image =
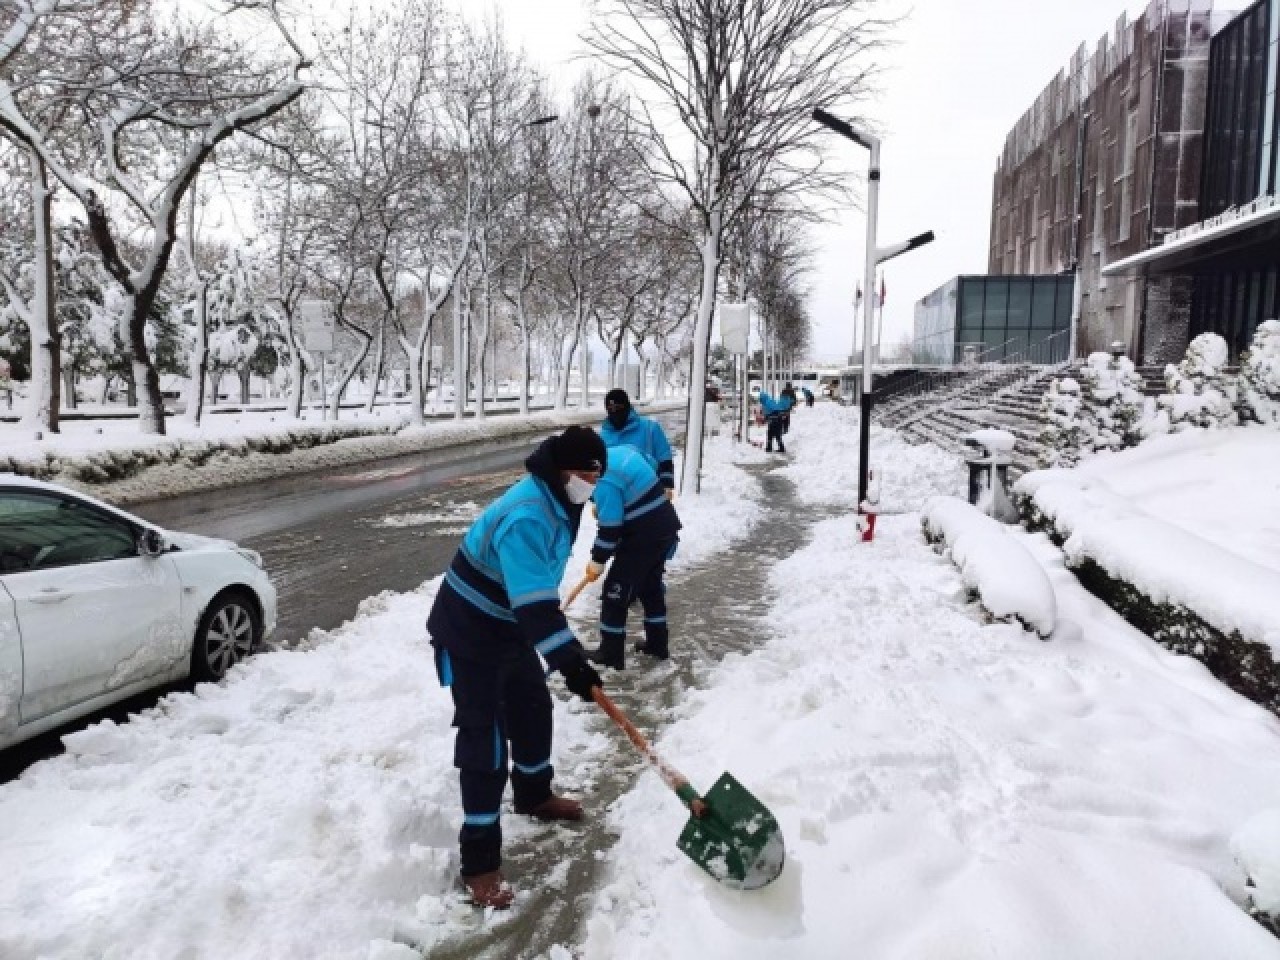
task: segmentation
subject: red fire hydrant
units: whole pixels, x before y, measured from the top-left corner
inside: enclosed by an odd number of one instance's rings
[[[874,471],[869,471],[868,476],[868,488],[867,499],[860,503],[857,524],[862,543],[873,542],[879,499],[879,487],[875,480]]]

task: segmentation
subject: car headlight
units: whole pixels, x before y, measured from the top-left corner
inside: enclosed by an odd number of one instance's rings
[[[259,553],[251,549],[240,547],[236,547],[235,552],[248,561],[260,569],[265,569],[262,557]]]

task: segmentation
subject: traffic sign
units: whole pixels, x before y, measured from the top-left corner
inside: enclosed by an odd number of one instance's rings
[[[322,353],[328,353],[334,350],[337,324],[333,306],[330,302],[322,300],[304,300],[299,302],[298,309],[301,331],[304,346],[307,350]]]

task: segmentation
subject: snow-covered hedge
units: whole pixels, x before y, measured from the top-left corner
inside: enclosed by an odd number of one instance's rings
[[[1280,424],[1280,320],[1273,319],[1260,324],[1255,332],[1250,349],[1242,359],[1239,388],[1240,392],[1239,403],[1242,419],[1270,425]]]
[[[1051,635],[1056,625],[1056,598],[1044,570],[1023,546],[1010,537],[1002,525],[965,501],[954,497],[934,497],[922,509],[922,526],[926,540],[948,553],[960,572],[965,585],[994,619],[1016,621],[1043,637]]]
[[[1083,480],[1069,471],[1052,470],[1029,473],[1015,485],[1014,499],[1026,527],[1045,531],[1064,548],[1067,563],[1084,585],[1107,602],[1137,628],[1175,652],[1197,658],[1234,690],[1280,714],[1280,574],[1231,552],[1178,526],[1155,518],[1099,481]]]
[[[103,484],[133,476],[150,467],[166,465],[202,466],[217,457],[242,458],[256,453],[279,454],[335,443],[347,438],[393,435],[405,425],[402,421],[387,424],[357,423],[283,427],[240,435],[205,438],[175,438],[137,439],[126,445],[108,446],[91,450],[37,449],[33,451],[0,452],[0,473],[14,473],[46,481]]]
[[[1189,346],[1183,361],[1177,365],[1167,365],[1165,372],[1167,392],[1158,398],[1156,416],[1144,426],[1144,433],[1148,435],[1199,428],[1215,428],[1238,425],[1239,417],[1236,408],[1238,390],[1235,378],[1225,371],[1229,355],[1226,341],[1217,334],[1205,333],[1196,337]]]

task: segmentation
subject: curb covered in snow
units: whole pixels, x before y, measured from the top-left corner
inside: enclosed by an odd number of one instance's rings
[[[922,509],[922,526],[926,540],[935,545],[943,545],[960,572],[966,588],[977,594],[983,607],[997,620],[1016,620],[1046,639],[1056,627],[1056,597],[1042,568],[1025,548],[1005,532],[1002,525],[965,501],[954,497],[934,497]]]

